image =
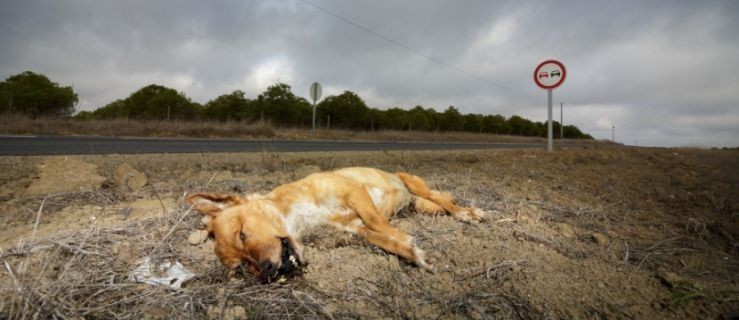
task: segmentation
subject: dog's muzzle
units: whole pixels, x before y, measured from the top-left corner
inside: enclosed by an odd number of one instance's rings
[[[281,243],[282,247],[281,254],[281,265],[278,270],[278,274],[285,275],[289,275],[296,271],[300,266],[301,262],[298,257],[298,256],[288,238],[281,238]]]
[[[260,276],[264,282],[271,282],[281,276],[291,276],[298,270],[301,264],[300,260],[288,238],[280,238],[281,244],[281,250],[279,266],[275,266],[271,261],[267,261],[260,264]]]

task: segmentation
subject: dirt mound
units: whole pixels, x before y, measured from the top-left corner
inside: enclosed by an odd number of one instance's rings
[[[74,192],[97,189],[106,179],[96,173],[97,166],[93,164],[78,160],[74,157],[62,156],[46,158],[44,162],[38,166],[39,175],[35,179],[28,187],[26,192],[31,195],[62,193]]]
[[[118,167],[115,171],[113,175],[113,179],[118,186],[126,189],[132,191],[137,191],[147,184],[147,179],[145,175],[132,167],[129,164],[125,163]]]
[[[47,213],[41,208],[40,225],[19,224],[13,223],[6,226],[7,232],[0,234],[0,248],[7,248],[20,242],[28,241],[35,230],[38,235],[45,237],[64,237],[71,233],[85,232],[91,228],[111,228],[128,224],[132,222],[166,215],[176,209],[175,203],[172,199],[152,200],[141,199],[128,203],[122,203],[111,206],[86,205],[80,206],[75,205],[63,208],[57,212]]]

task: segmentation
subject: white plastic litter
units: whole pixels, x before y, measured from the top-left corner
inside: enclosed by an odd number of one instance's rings
[[[130,273],[128,277],[130,281],[145,283],[155,285],[163,285],[175,288],[180,288],[183,283],[196,275],[187,269],[179,262],[172,263],[168,262],[161,263],[158,267],[159,272],[165,275],[160,277],[152,273],[151,268],[150,258],[147,257],[139,261],[138,267]]]

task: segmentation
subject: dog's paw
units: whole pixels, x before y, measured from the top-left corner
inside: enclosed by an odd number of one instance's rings
[[[487,211],[477,208],[467,208],[460,211],[454,215],[459,220],[467,222],[477,222],[485,220],[487,217]]]
[[[428,272],[433,273],[431,274],[435,273],[435,268],[429,261],[426,257],[426,255],[424,251],[414,246],[413,250],[415,257],[415,259],[414,263],[420,267]]]
[[[476,208],[472,208],[471,212],[471,216],[472,220],[479,221],[483,221],[487,219],[488,217],[488,212],[482,209]]]

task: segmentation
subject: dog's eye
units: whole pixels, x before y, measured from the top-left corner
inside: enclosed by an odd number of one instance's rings
[[[246,237],[246,236],[244,232],[240,232],[240,237],[241,241],[244,241]]]

